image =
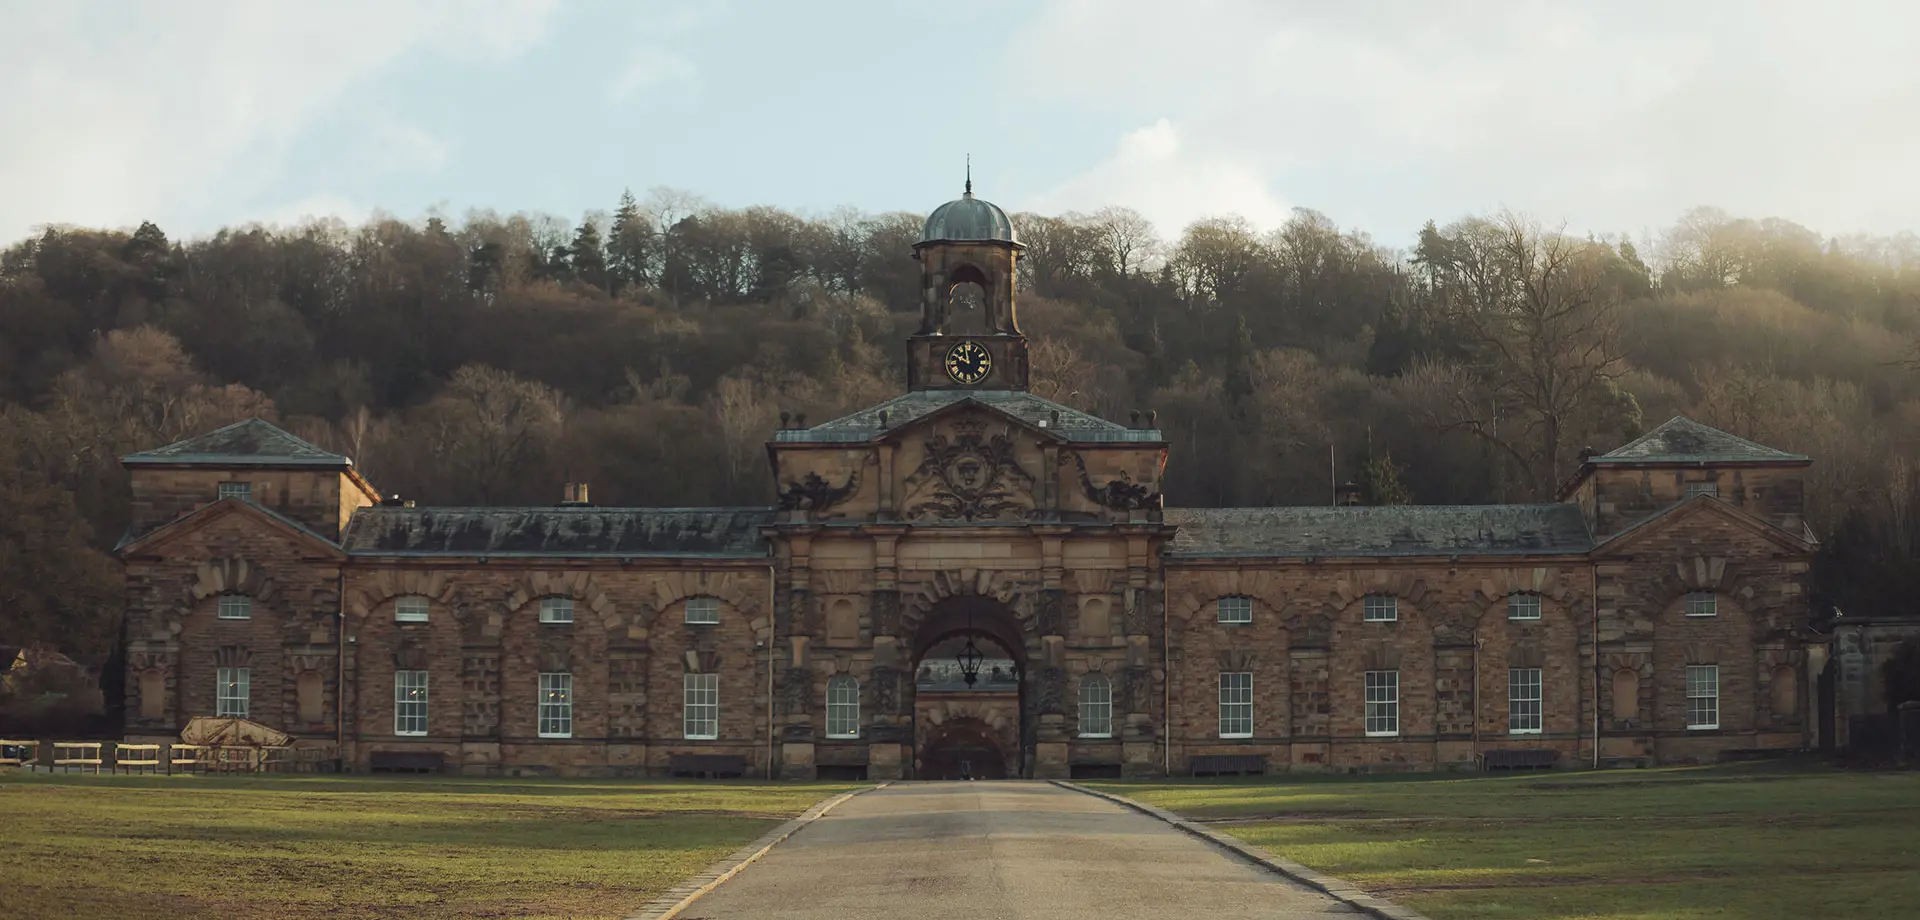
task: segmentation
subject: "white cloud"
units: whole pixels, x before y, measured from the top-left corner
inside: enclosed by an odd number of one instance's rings
[[[232,215],[219,209],[256,198],[272,185],[299,133],[335,108],[346,94],[409,55],[428,54],[489,60],[509,56],[538,41],[552,0],[429,0],[397,4],[373,0],[332,0],[321,4],[263,3],[230,0],[137,8],[130,4],[28,3],[13,7],[0,34],[0,60],[8,61],[9,84],[0,96],[0,125],[6,125],[7,142],[0,145],[0,239],[14,239],[43,222],[126,227],[151,218],[169,230],[200,229]],[[397,153],[415,165],[445,161],[445,147],[400,126],[390,126],[404,142]]]
[[[673,45],[703,22],[721,10],[721,4],[710,3],[705,6],[683,6],[665,9],[646,9],[633,20],[634,40],[620,69],[607,87],[607,101],[618,106],[641,92],[668,84],[695,85],[698,70],[690,58],[674,49]]]
[[[1234,187],[1272,187],[1276,195],[1393,238],[1409,237],[1420,222],[1510,206],[1577,229],[1637,231],[1664,226],[1687,207],[1708,202],[1742,214],[1788,217],[1829,233],[1910,229],[1920,224],[1920,183],[1911,179],[1913,153],[1920,145],[1920,4],[1868,1],[1764,5],[1724,0],[1621,0],[1602,6],[1486,0],[1326,3],[1303,0],[1192,0],[1174,7],[1142,0],[1051,0],[1011,41],[1006,69],[1037,102],[1109,113],[1152,113],[1176,128],[1177,148],[1150,182],[1125,176],[1113,160],[1094,165],[1058,189],[1132,205],[1156,195],[1153,183],[1206,190],[1231,163]]]
[[[1287,218],[1288,206],[1273,195],[1269,182],[1257,165],[1224,152],[1195,149],[1168,119],[1163,119],[1125,135],[1112,156],[1037,199],[1032,209],[1040,212],[1091,211],[1121,202],[1152,220],[1162,235],[1173,236],[1197,218],[1236,213],[1262,228],[1275,228]]]

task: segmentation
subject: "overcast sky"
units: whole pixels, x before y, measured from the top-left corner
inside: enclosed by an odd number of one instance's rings
[[[1146,213],[1169,238],[1195,217],[1232,212],[1269,227],[1302,205],[1400,246],[1425,222],[1510,207],[1579,231],[1656,233],[1692,205],[1795,220],[1825,233],[1920,230],[1920,4],[1905,0],[1582,2],[1119,0],[557,2],[553,0],[173,0],[0,0],[0,239],[14,240],[49,222],[127,228],[149,218],[177,237],[228,225],[333,213],[354,222],[375,208],[406,218],[478,207],[579,215],[612,206],[623,187],[676,186],[728,206],[770,204],[815,214],[838,206],[923,212],[960,192],[963,157],[972,153],[977,192],[1011,210],[1050,213],[1122,203]]]

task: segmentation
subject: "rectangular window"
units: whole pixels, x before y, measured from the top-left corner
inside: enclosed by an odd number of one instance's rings
[[[1685,672],[1687,701],[1688,729],[1718,729],[1718,665],[1688,665]]]
[[[1510,620],[1541,620],[1541,597],[1535,594],[1516,593],[1508,596],[1508,616]]]
[[[249,619],[251,615],[251,597],[244,595],[221,595],[218,602],[217,618],[222,619]]]
[[[1717,484],[1713,482],[1687,482],[1684,486],[1684,497],[1691,498],[1699,495],[1718,496]]]
[[[568,673],[540,673],[539,678],[538,721],[538,736],[545,738],[571,738],[572,675]]]
[[[1398,670],[1386,671],[1368,671],[1364,673],[1365,733],[1369,736],[1393,736],[1398,734]]]
[[[248,718],[250,710],[250,668],[218,668],[217,675],[216,717]]]
[[[827,734],[829,738],[848,739],[859,737],[859,688],[857,680],[849,675],[837,675],[829,680],[827,700]]]
[[[703,596],[687,598],[685,620],[686,624],[707,625],[714,625],[719,623],[719,599],[712,597]]]
[[[573,623],[573,599],[566,597],[547,597],[540,600],[540,608],[539,619],[541,623]]]
[[[1081,679],[1078,729],[1080,738],[1110,738],[1112,733],[1112,705],[1111,684],[1106,676],[1098,674],[1088,674]]]
[[[1222,597],[1217,600],[1217,620],[1221,623],[1250,623],[1252,610],[1250,597]]]
[[[401,670],[395,672],[394,687],[394,734],[399,735],[425,735],[427,731],[428,687],[428,672],[423,670]]]
[[[1509,734],[1536,734],[1542,732],[1543,720],[1542,693],[1542,668],[1512,668],[1509,672]]]
[[[1219,737],[1224,738],[1251,738],[1253,733],[1252,672],[1222,672],[1219,676]]]
[[[1717,596],[1710,592],[1692,592],[1686,595],[1685,604],[1685,615],[1689,617],[1712,617],[1717,615]]]
[[[1366,597],[1364,603],[1364,620],[1371,622],[1385,622],[1397,620],[1397,598],[1392,596],[1371,595]]]
[[[395,622],[428,622],[429,602],[425,597],[402,597],[395,600]]]
[[[217,488],[218,499],[236,498],[245,501],[251,501],[251,482],[220,482]]]
[[[712,740],[718,737],[718,673],[689,673],[684,675],[683,692],[683,737],[690,740]]]

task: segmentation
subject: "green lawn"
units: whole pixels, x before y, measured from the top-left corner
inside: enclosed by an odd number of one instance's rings
[[[1807,917],[1920,917],[1920,774],[1853,773],[1750,764],[1746,766],[1459,778],[1393,777],[1287,779],[1283,782],[1100,783],[1094,785],[1202,820],[1283,857],[1339,877],[1441,920],[1544,918],[1552,920],[1778,920]]]
[[[7,831],[0,857],[0,916],[42,920],[183,917],[362,918],[617,918],[847,785],[449,779],[381,780],[353,777],[134,777],[0,774],[0,809]]]

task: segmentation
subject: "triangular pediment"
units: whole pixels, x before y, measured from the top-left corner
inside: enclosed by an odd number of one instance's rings
[[[1736,533],[1743,539],[1798,553],[1812,553],[1815,547],[1812,541],[1748,513],[1717,497],[1698,495],[1657,512],[1600,542],[1593,551],[1596,557],[1624,553],[1660,535],[1688,528],[1712,529]]]
[[[115,551],[120,557],[161,554],[181,541],[226,523],[237,524],[261,535],[286,540],[304,550],[320,555],[344,559],[346,554],[338,545],[312,530],[291,519],[251,502],[235,498],[227,498],[199,508],[145,534],[122,543]]]
[[[127,455],[121,459],[124,465],[200,465],[229,467],[248,466],[286,466],[336,468],[348,468],[353,464],[349,458],[326,450],[258,418],[249,418],[200,435],[157,448]]]
[[[1716,463],[1804,463],[1808,457],[1771,448],[1681,416],[1676,416],[1627,444],[1590,459],[1595,464],[1684,462]]]
[[[798,424],[776,430],[773,444],[876,443],[923,420],[972,407],[987,410],[1056,441],[1080,443],[1161,443],[1162,435],[1156,428],[1124,425],[1046,399],[1022,390],[921,390],[908,393],[833,420],[808,427]]]

